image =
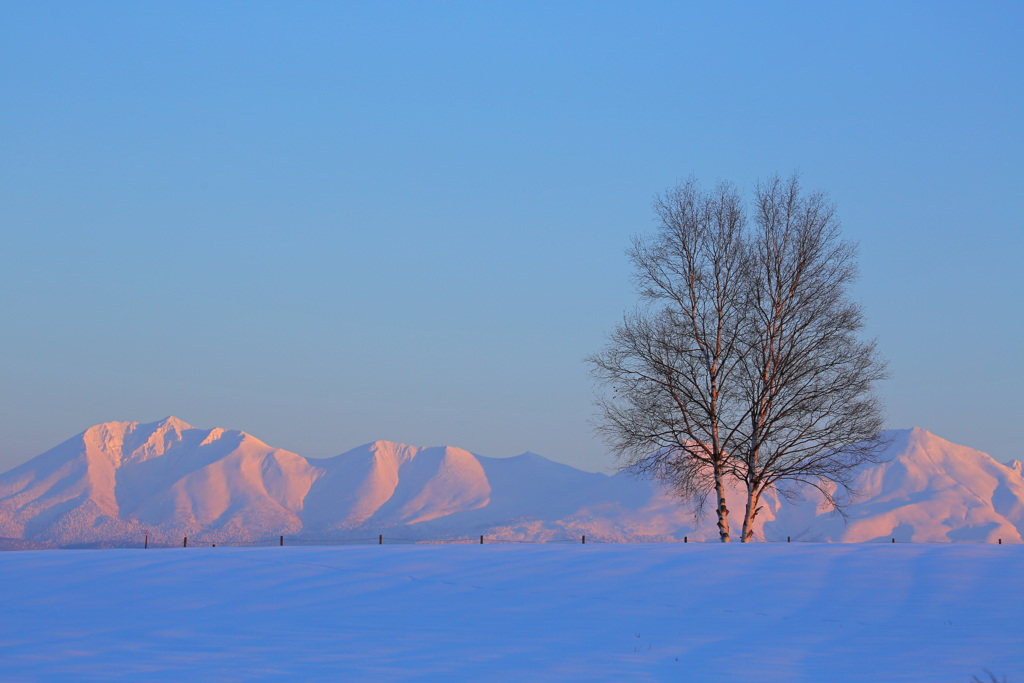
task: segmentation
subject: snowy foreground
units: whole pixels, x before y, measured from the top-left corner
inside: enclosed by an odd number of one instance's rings
[[[988,669],[1011,682],[1024,681],[1024,545],[761,544],[749,545],[689,544],[366,546],[315,548],[215,548],[140,550],[29,551],[0,553],[0,572],[5,588],[0,599],[0,678],[7,680],[297,679],[365,680],[862,681],[967,681]]]

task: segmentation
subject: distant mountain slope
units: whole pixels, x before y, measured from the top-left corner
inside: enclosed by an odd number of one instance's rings
[[[295,532],[303,527],[297,514],[317,472],[299,455],[270,447],[246,433],[221,429],[198,430],[173,417],[151,424],[114,422],[97,425],[0,477],[0,535],[35,539],[62,544],[137,537],[141,530],[153,527],[157,538],[161,528],[177,533],[215,532],[219,535],[259,536],[279,531]]]
[[[798,522],[789,511],[780,511],[774,524],[765,523],[765,532],[771,540],[799,526],[799,535],[807,540],[828,540],[856,542],[895,538],[899,541],[933,542],[938,541],[1020,541],[1024,523],[1024,480],[1019,469],[999,463],[983,452],[954,444],[919,428],[890,432],[892,441],[883,463],[864,469],[854,484],[860,495],[848,511],[848,520],[819,514]]]
[[[400,524],[416,524],[487,505],[491,487],[477,458],[465,450],[450,447],[421,448],[381,441],[363,446],[333,458],[311,461],[320,475],[307,497],[303,518],[308,528],[351,529],[366,524],[389,527]]]
[[[10,548],[19,540],[42,545],[134,544],[148,530],[152,542],[177,543],[183,535],[216,541],[258,540],[281,534],[320,538],[354,538],[385,535],[420,539],[483,534],[509,540],[551,540],[585,535],[598,540],[715,540],[718,534],[712,515],[697,516],[655,483],[618,475],[588,473],[530,453],[510,458],[486,458],[452,447],[421,448],[379,440],[328,459],[310,459],[270,446],[244,432],[220,429],[201,430],[173,417],[154,423],[111,422],[96,426],[0,476],[0,536]],[[980,451],[950,443],[921,429],[891,432],[892,442],[883,463],[863,469],[857,481],[862,495],[848,509],[848,520],[822,509],[820,493],[810,490],[801,503],[790,503],[769,492],[754,535],[761,539],[859,542],[895,538],[902,541],[1020,541],[1024,523],[1024,483],[1020,465],[1004,466]],[[729,491],[730,508],[741,509],[744,494],[734,482]]]

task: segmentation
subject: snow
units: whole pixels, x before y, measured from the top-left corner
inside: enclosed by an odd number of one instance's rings
[[[801,540],[835,540],[845,542],[883,541],[895,536],[898,541],[930,542],[951,541],[1021,542],[1021,533],[1024,529],[1024,479],[1014,470],[980,451],[952,443],[922,429],[888,431],[891,443],[880,464],[863,469],[852,486],[859,494],[848,510],[848,519],[822,514],[807,515],[806,511],[782,506],[776,498],[773,511],[777,524],[767,517],[763,527],[765,538],[781,541],[788,531],[799,530]],[[821,498],[809,492],[808,499],[813,503]]]
[[[986,669],[1013,682],[1024,678],[1024,584],[1015,578],[1024,562],[1024,546],[972,544],[593,544],[579,545],[540,544],[28,551],[0,553],[0,576],[8,588],[0,597],[0,638],[4,678],[20,680],[194,680],[307,679],[359,681],[666,681],[968,681]]]
[[[184,536],[222,542],[267,539],[281,534],[339,538],[390,535],[422,539],[484,535],[509,540],[542,540],[583,535],[606,541],[714,540],[718,536],[714,515],[707,511],[701,519],[655,482],[581,471],[531,453],[504,459],[483,457],[455,447],[417,447],[380,440],[327,459],[314,459],[271,446],[244,432],[219,428],[203,431],[173,417],[152,424],[113,422],[98,425],[0,476],[0,539],[27,540],[47,545],[138,545],[146,529],[156,543],[177,545]],[[791,502],[770,491],[765,494],[754,530],[756,540],[851,541],[976,541],[1020,543],[1024,529],[1024,479],[1020,468],[1001,464],[985,453],[949,442],[920,429],[889,432],[892,442],[881,462],[861,470],[854,485],[862,494],[848,507],[848,519],[832,514],[817,491],[805,486],[803,501]],[[736,481],[727,485],[729,508],[742,511],[746,490]]]

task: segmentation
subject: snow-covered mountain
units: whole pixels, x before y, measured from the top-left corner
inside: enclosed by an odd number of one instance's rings
[[[932,542],[957,541],[1020,542],[1024,528],[1024,481],[1020,468],[999,463],[986,453],[952,443],[919,428],[889,432],[891,441],[882,463],[862,469],[854,485],[859,494],[847,511],[847,520],[811,509],[820,502],[820,495],[807,495],[805,503],[797,505],[774,503],[773,518],[764,520],[763,533],[770,541],[788,535],[805,540],[822,540],[852,542],[895,539],[899,541]]]
[[[711,513],[699,517],[655,483],[618,475],[588,473],[529,453],[511,458],[486,458],[452,447],[420,448],[380,440],[328,459],[310,459],[270,446],[244,432],[223,429],[201,430],[172,417],[155,423],[110,422],[96,426],[0,476],[0,541],[10,547],[26,542],[58,545],[135,543],[147,529],[152,542],[177,543],[183,537],[225,542],[265,539],[280,534],[327,539],[375,537],[378,533],[415,540],[484,534],[505,540],[550,540],[585,535],[596,540],[708,540],[718,537]],[[857,482],[862,494],[848,510],[847,521],[822,509],[820,495],[811,490],[802,502],[790,503],[775,495],[767,495],[755,535],[766,540],[868,541],[872,540],[955,541],[962,540],[1020,542],[1024,524],[1024,482],[1020,465],[1004,466],[980,451],[953,444],[922,430],[895,431],[884,463],[863,469]],[[742,509],[743,493],[734,486],[729,499],[731,509]]]

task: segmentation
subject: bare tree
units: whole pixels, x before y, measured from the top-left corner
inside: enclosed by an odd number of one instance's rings
[[[648,239],[635,239],[630,254],[643,304],[616,327],[605,350],[589,358],[595,378],[606,391],[597,395],[602,418],[597,426],[626,469],[668,480],[684,498],[697,499],[699,508],[713,489],[721,541],[729,542],[730,534],[724,484],[730,455],[741,445],[734,440],[744,422],[735,414],[746,409],[727,388],[737,383],[733,376],[738,372],[748,289],[743,278],[745,216],[741,200],[732,185],[720,184],[714,192],[704,192],[693,179],[656,198],[653,206],[659,221],[657,233]]]
[[[730,460],[733,473],[746,484],[747,496],[742,535],[743,542],[750,541],[762,494],[771,487],[792,498],[794,483],[816,487],[834,509],[843,511],[839,492],[851,493],[850,482],[859,466],[875,460],[885,444],[880,433],[883,423],[881,404],[873,392],[874,384],[885,377],[885,365],[878,356],[875,342],[859,339],[865,321],[861,307],[850,298],[849,288],[858,275],[855,246],[842,240],[834,206],[823,193],[803,194],[796,175],[786,180],[774,177],[756,187],[752,234],[748,237],[747,301],[745,343],[740,372],[733,376],[742,379],[741,391],[749,408],[743,452]]]
[[[883,447],[881,406],[872,389],[886,374],[873,342],[860,340],[864,315],[848,292],[857,275],[855,246],[842,241],[834,207],[823,193],[802,194],[796,175],[786,181],[776,177],[756,187],[753,226],[748,226],[743,203],[732,184],[724,183],[707,193],[693,179],[654,199],[658,228],[652,237],[635,239],[630,254],[642,303],[614,329],[604,350],[588,359],[598,384],[599,430],[626,470],[667,480],[683,498],[696,500],[699,510],[713,490],[721,541],[731,540],[724,482],[731,475],[748,488],[741,540],[750,542],[762,495],[772,487],[788,498],[796,495],[796,484],[816,487],[839,512],[857,467],[875,460]]]

